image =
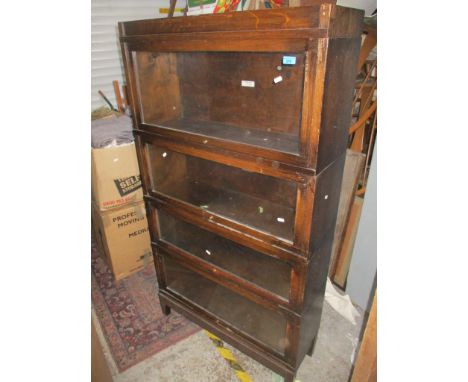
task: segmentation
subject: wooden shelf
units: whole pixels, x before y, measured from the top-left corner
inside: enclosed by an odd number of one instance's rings
[[[299,139],[298,135],[269,131],[268,128],[264,129],[248,129],[230,124],[208,121],[201,121],[185,119],[175,119],[166,122],[154,124],[162,128],[167,128],[191,134],[195,134],[203,136],[209,139],[214,138],[249,145],[256,146],[268,149],[293,154],[299,154]]]
[[[206,210],[243,224],[249,225],[253,228],[290,240],[293,238],[294,222],[294,209],[288,208],[278,204],[245,193],[237,192],[227,189],[219,189],[203,183],[192,181],[186,181],[173,186],[176,192],[166,194]]]

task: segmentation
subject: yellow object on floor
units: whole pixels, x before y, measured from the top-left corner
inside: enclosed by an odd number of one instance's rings
[[[162,14],[168,14],[169,12],[169,8],[159,8],[159,13]],[[176,12],[183,13],[185,10],[185,8],[175,8],[174,11],[174,13],[178,13]]]
[[[207,335],[216,347],[218,352],[228,363],[234,370],[238,378],[242,382],[253,382],[249,375],[247,373],[236,360],[230,350],[224,347],[224,344],[222,340],[213,334],[206,330],[204,330]],[[283,381],[283,378],[275,373],[273,373],[273,382],[278,381],[278,382]],[[294,382],[300,382],[297,378]]]
[[[216,347],[219,354],[227,361],[230,366],[235,372],[238,378],[242,382],[252,382],[251,378],[236,360],[230,350],[224,347],[224,344],[222,340],[213,334],[205,330],[205,332],[210,339]]]

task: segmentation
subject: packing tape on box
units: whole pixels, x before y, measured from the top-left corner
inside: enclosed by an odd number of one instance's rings
[[[153,260],[153,254],[151,249],[148,249],[140,258],[143,262],[145,268],[151,261],[152,264]]]

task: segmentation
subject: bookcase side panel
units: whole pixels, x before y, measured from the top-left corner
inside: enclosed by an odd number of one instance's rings
[[[318,174],[346,150],[348,139],[348,133],[351,121],[351,109],[354,85],[357,73],[355,69],[357,65],[360,47],[360,37],[351,39],[347,38],[340,38],[330,39],[328,43],[327,66],[325,77],[325,81],[320,131],[318,145],[317,163],[316,170]]]

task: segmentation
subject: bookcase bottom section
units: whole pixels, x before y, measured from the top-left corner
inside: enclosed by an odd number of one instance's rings
[[[161,305],[167,310],[172,309],[196,324],[214,334],[221,339],[276,373],[280,375],[284,378],[284,382],[294,382],[297,370],[292,367],[281,358],[265,351],[256,345],[247,341],[242,337],[218,321],[213,319],[196,308],[185,302],[184,300],[173,294],[164,290],[159,290],[159,297]]]
[[[183,297],[208,312],[216,318],[225,322],[246,335],[257,339],[268,347],[283,355],[288,344],[286,331],[287,319],[280,314],[255,303],[236,293],[188,269],[170,257],[163,256],[166,275],[167,289]]]

